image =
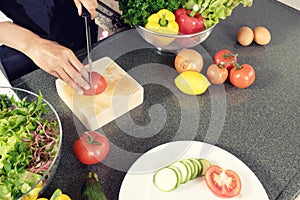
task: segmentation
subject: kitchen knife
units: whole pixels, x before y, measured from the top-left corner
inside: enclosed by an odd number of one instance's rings
[[[86,43],[87,53],[88,65],[89,81],[91,84],[91,74],[93,66],[92,67],[93,62],[92,64],[91,47],[91,41],[90,24],[91,21],[90,14],[85,7],[82,6],[82,17],[84,18],[85,22],[86,39]]]

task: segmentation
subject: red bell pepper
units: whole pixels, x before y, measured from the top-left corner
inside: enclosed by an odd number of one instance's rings
[[[198,13],[196,9],[190,10],[185,9],[183,8],[179,8],[174,12],[176,19],[177,24],[178,22],[179,28],[179,32],[183,34],[191,34],[203,31],[205,28],[204,22],[204,18]]]

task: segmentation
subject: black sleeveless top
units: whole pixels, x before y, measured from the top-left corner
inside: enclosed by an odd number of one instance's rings
[[[55,41],[62,45],[67,47],[74,51],[81,49],[86,47],[86,42],[84,20],[83,18],[79,16],[73,0],[0,0],[0,10],[8,17],[12,19],[14,23],[28,29],[44,38]],[[2,45],[0,48],[0,58],[9,79],[9,80],[13,80],[38,68],[29,58],[20,52],[11,48]],[[91,25],[92,42],[96,42],[97,38],[97,27],[93,21]]]

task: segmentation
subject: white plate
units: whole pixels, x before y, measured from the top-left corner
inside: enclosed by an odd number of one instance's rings
[[[254,200],[253,199],[265,200],[269,199],[261,183],[252,171],[240,160],[228,152],[218,147],[205,143],[194,141],[176,141],[161,145],[150,150],[141,156],[129,169],[122,183],[119,195],[119,200],[186,200],[197,200],[201,199],[205,200],[222,199],[217,197],[209,190],[204,181],[203,177],[200,177],[181,185],[176,189],[170,192],[162,192],[155,187],[153,183],[153,175],[156,170],[169,164],[179,159],[195,157],[196,158],[207,158],[212,164],[216,164],[225,169],[231,169],[237,172],[241,178],[242,186],[241,193],[232,199]]]

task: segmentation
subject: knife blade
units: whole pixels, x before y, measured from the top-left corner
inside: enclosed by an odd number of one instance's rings
[[[87,55],[88,65],[88,73],[89,75],[88,80],[91,84],[91,74],[93,66],[91,51],[91,45],[92,45],[91,41],[90,24],[91,18],[89,13],[85,7],[82,7],[82,17],[84,18],[85,22],[86,40]]]

